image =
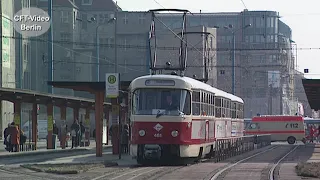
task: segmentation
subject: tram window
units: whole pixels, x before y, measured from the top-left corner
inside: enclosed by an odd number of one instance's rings
[[[236,109],[236,104],[237,103],[233,102],[232,103],[231,109],[234,110]]]
[[[214,105],[215,104],[214,100],[215,96],[213,94],[212,97],[212,105]]]
[[[134,91],[133,98],[132,113],[139,115],[152,115],[156,114],[157,110],[161,109],[165,109],[168,108],[168,102],[170,99],[173,105],[174,106],[178,108],[176,109],[171,111],[174,111],[178,110],[184,113],[185,114],[190,114],[190,110],[189,112],[183,112],[185,108],[185,106],[190,106],[190,94],[191,93],[186,90],[174,89],[165,89],[149,88],[147,89],[138,89]]]
[[[184,114],[189,115],[191,114],[191,95],[189,91],[188,91],[185,98],[184,109],[183,110]]]
[[[205,93],[205,111],[207,116],[211,115],[208,113],[210,113],[209,110],[209,93]]]
[[[225,112],[225,108],[223,106],[221,109],[221,117],[226,117]]]
[[[212,116],[215,116],[215,106],[213,105],[211,106],[212,112]]]
[[[192,96],[192,114],[195,115],[200,115],[200,98],[201,92],[197,91],[193,91]]]
[[[215,103],[216,107],[221,107],[221,98],[217,97],[215,99]]]
[[[196,91],[193,91],[192,96],[192,101],[195,102],[200,102],[200,92]]]
[[[215,109],[215,113],[216,117],[221,117],[221,108],[220,107],[216,107]]]
[[[202,90],[201,95],[201,101],[203,104],[204,100],[204,92]]]
[[[194,102],[192,104],[192,111],[193,115],[200,115],[200,103]]]
[[[201,114],[202,116],[205,111],[205,108],[204,103],[201,103]]]

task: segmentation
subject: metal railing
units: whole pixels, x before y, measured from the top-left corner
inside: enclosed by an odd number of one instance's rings
[[[237,137],[225,139],[217,139],[215,148],[213,156],[215,162],[218,162],[234,156],[235,156],[257,149],[271,145],[271,137],[270,133],[265,135],[256,135]]]

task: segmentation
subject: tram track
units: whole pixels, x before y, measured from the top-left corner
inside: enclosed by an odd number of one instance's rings
[[[212,176],[210,180],[215,180],[230,179],[230,180],[236,176],[240,178],[255,179],[275,180],[275,173],[280,163],[289,155],[296,150],[300,146],[276,146],[242,159],[238,161],[232,163],[221,169]]]
[[[41,175],[33,173],[20,171],[16,169],[16,170],[5,168],[4,166],[0,166],[0,171],[1,177],[6,176],[3,174],[6,174],[14,176],[23,176],[23,179],[28,179],[26,178],[37,180],[41,179],[42,180],[57,180],[62,178],[56,178],[48,177],[48,175]],[[13,178],[15,179],[18,177]],[[6,179],[8,179],[7,177]]]
[[[186,167],[184,166],[157,166],[153,167],[135,166],[137,167],[125,168],[120,171],[109,172],[99,176],[91,179],[92,180],[101,180],[105,179],[112,180],[148,180],[160,178],[162,176],[166,174],[181,168]]]

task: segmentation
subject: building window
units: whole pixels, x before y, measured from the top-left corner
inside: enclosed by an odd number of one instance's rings
[[[30,8],[30,0],[22,0],[22,8]]]
[[[123,24],[128,24],[128,19],[127,14],[124,14],[123,20]]]
[[[92,0],[82,0],[82,5],[92,5]]]
[[[260,17],[256,17],[256,27],[259,28],[263,27],[264,25],[264,18]]]
[[[139,24],[145,24],[146,18],[144,13],[140,13],[142,14],[139,14]]]
[[[104,14],[99,14],[99,24],[101,24],[105,23],[106,18],[105,18]]]
[[[69,21],[69,13],[65,11],[61,11],[61,17],[60,15],[61,21],[61,23],[68,23]]]
[[[63,41],[71,41],[71,34],[69,33],[61,33],[60,36],[60,40]]]
[[[249,25],[250,23],[253,27],[254,24],[254,21],[253,17],[250,17],[249,20]]]
[[[124,73],[127,73],[127,58],[125,58],[124,63]]]
[[[28,44],[23,44],[23,61],[27,61],[28,60],[27,56],[28,58]]]
[[[82,17],[81,26],[83,30],[87,30],[87,14],[82,14]]]
[[[273,18],[270,18],[270,24],[271,26],[269,27],[274,27],[275,18],[271,17]]]
[[[127,49],[127,39],[125,37],[123,40],[123,47],[126,52]]]

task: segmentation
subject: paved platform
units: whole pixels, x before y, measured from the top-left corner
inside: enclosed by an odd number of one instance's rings
[[[281,166],[279,170],[279,180],[299,180],[306,179],[311,180],[318,179],[316,178],[311,178],[301,177],[297,175],[295,169],[296,165],[300,162],[320,162],[320,144],[314,144],[316,145],[311,144],[307,144],[305,145],[304,145],[297,151],[292,154],[294,155],[292,155],[295,160],[291,161],[289,160],[284,162]]]
[[[119,159],[119,155],[113,155],[111,151],[107,152],[103,152],[103,156],[101,157],[96,157],[95,154],[78,155],[60,158],[53,159],[48,161],[45,161],[38,164],[52,164],[75,163],[117,163],[119,167],[120,166],[128,166],[135,165],[137,164],[135,159],[132,159],[132,156],[131,156],[127,154],[123,154],[121,155],[121,159]]]
[[[29,151],[15,152],[11,152],[5,151],[4,147],[3,143],[2,146],[2,148],[4,151],[0,151],[0,158],[7,158],[11,157],[28,156],[37,155],[48,154],[61,153],[75,151],[82,151],[91,150],[96,148],[96,144],[95,140],[90,140],[90,146],[86,147],[79,147],[72,149],[71,148],[71,142],[69,142],[69,146],[64,149],[63,150],[60,146],[60,142],[58,140],[57,143],[57,148],[55,149],[46,149],[46,141],[43,141],[37,145],[41,148],[39,148],[35,151]],[[108,149],[112,148],[111,142],[109,142],[109,145],[103,145],[103,149]]]

